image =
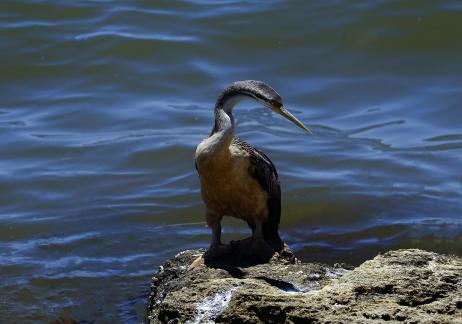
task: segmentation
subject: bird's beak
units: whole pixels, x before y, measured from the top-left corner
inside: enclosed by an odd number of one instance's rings
[[[299,127],[305,130],[307,133],[312,134],[312,132],[300,121],[295,117],[288,111],[282,106],[273,110],[275,111],[284,117],[292,122]]]

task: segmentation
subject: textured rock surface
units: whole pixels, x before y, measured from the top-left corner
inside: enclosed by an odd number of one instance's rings
[[[313,263],[303,264],[291,257],[290,252],[282,253],[280,259],[273,259],[267,264],[241,267],[225,262],[205,265],[201,264],[192,270],[187,270],[190,264],[205,251],[192,249],[181,253],[165,263],[154,277],[151,292],[149,316],[151,323],[205,323],[209,322],[242,323],[285,323],[330,322],[375,322],[392,321],[446,323],[462,323],[462,259],[419,250],[405,250],[391,251],[365,262],[353,270]]]

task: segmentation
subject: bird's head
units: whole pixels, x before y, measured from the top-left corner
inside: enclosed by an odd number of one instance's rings
[[[235,82],[227,88],[230,94],[234,93],[237,95],[243,95],[251,97],[273,111],[281,115],[299,127],[303,129],[307,132],[311,134],[311,131],[300,121],[295,117],[284,107],[281,96],[270,86],[264,82],[251,80],[247,80],[245,81],[239,81]]]

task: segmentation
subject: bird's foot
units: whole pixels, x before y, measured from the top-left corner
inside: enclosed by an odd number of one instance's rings
[[[231,241],[231,244],[237,244],[245,247],[248,248],[251,246],[255,239],[253,236],[251,236],[249,237],[241,240],[235,241]]]
[[[232,250],[232,246],[228,244],[229,245],[222,244],[218,244],[220,245],[213,245],[205,252],[204,257],[204,258],[209,259],[217,258],[218,257],[224,255],[228,253]]]
[[[261,238],[252,237],[251,240],[250,246],[248,252],[249,254],[262,260],[267,260],[271,259],[277,252],[263,239]]]

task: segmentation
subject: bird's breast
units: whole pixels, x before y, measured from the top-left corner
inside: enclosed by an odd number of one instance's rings
[[[267,194],[249,172],[251,164],[249,154],[231,145],[228,150],[214,154],[202,154],[196,157],[196,163],[198,171],[200,177],[202,197],[208,210],[219,214],[237,217],[250,221],[255,217],[258,217],[265,221],[267,216]]]

